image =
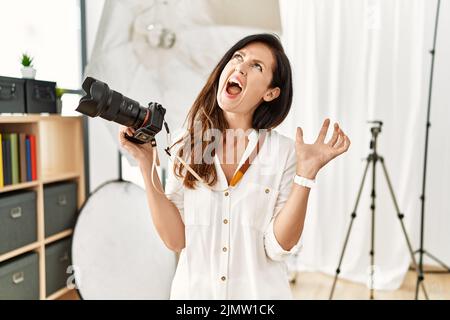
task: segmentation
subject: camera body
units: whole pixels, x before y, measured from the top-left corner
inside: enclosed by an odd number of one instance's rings
[[[153,140],[155,135],[160,131],[161,131],[164,120],[165,110],[161,105],[157,103],[151,102],[148,107],[150,113],[149,122],[147,125],[141,127],[136,130],[134,136],[129,136],[125,135],[126,138],[131,141],[140,144],[147,143]]]
[[[135,134],[131,136],[124,135],[129,140],[135,143],[143,144],[154,140],[154,136],[162,129],[166,110],[160,104],[153,102],[149,103],[148,107],[143,107],[136,101],[124,96],[118,92],[111,90],[107,84],[91,77],[87,77],[83,82],[82,87],[87,94],[81,98],[76,111],[91,117],[100,117],[123,125],[135,129]]]

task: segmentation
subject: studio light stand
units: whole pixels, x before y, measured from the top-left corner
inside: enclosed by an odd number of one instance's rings
[[[404,216],[400,211],[384,161],[384,158],[377,153],[377,140],[383,124],[381,121],[368,121],[375,124],[370,130],[371,134],[370,148],[371,152],[366,159],[367,163],[366,164],[353,211],[351,214],[351,219],[345,239],[342,251],[340,255],[339,261],[329,298],[332,299],[340,272],[343,259],[353,224],[364,185],[365,179],[370,165],[372,170],[371,201],[370,210],[371,208],[371,245],[369,254],[370,256],[370,299],[374,299],[374,278],[375,256],[375,223],[376,201],[376,165],[378,161],[381,163],[382,167],[397,214],[407,245],[414,266],[417,273],[419,274],[419,268],[415,260],[414,254],[411,243],[407,234],[403,220]],[[424,286],[422,282],[420,285],[426,297],[428,297]]]
[[[426,255],[444,268],[446,270],[435,271],[432,273],[450,273],[450,268],[446,264],[435,256],[431,254],[424,249],[424,231],[425,209],[425,198],[426,180],[429,134],[429,129],[431,125],[430,120],[430,115],[432,91],[434,64],[436,44],[437,32],[439,18],[440,4],[440,0],[437,1],[435,24],[434,30],[433,45],[432,49],[430,50],[431,58],[430,76],[429,85],[427,113],[425,141],[424,162],[423,169],[422,192],[420,197],[421,203],[421,213],[420,236],[420,248],[414,253],[419,254],[419,271],[417,277],[415,298],[418,299],[419,295],[419,287],[424,282],[423,259],[423,255]]]

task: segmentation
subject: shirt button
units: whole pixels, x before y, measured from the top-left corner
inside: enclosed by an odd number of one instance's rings
[[[225,281],[226,279],[225,275],[224,277],[223,275],[221,278],[222,281]]]
[[[230,194],[227,192],[225,192],[224,195],[227,196]]]
[[[223,247],[223,252],[226,252],[227,251],[227,247]]]
[[[226,220],[225,218],[223,221],[224,224],[227,224],[228,222],[227,218]]]
[[[266,188],[265,191],[265,193],[269,193],[270,191],[270,189]]]

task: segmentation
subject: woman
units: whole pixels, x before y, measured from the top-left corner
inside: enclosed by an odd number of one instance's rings
[[[250,35],[236,43],[223,57],[213,71],[189,112],[187,131],[176,143],[178,157],[170,168],[165,194],[158,178],[152,183],[151,170],[154,159],[151,145],[136,145],[123,138],[123,134],[133,135],[134,130],[122,127],[120,135],[121,144],[138,162],[145,181],[149,205],[155,226],[161,238],[169,249],[181,253],[171,289],[171,299],[292,299],[285,260],[299,251],[310,189],[319,170],[332,159],[348,150],[350,141],[336,122],[331,140],[324,142],[330,122],[326,119],[314,144],[304,144],[302,129],[297,127],[296,142],[272,130],[284,120],[290,109],[292,98],[291,67],[279,40],[271,34]]]

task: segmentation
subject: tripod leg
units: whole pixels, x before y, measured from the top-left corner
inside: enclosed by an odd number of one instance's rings
[[[421,287],[425,297],[428,301],[428,296],[423,283],[423,272],[419,268],[416,261],[412,247],[411,243],[408,236],[403,220],[404,216],[400,211],[388,174],[384,161],[384,157],[378,157],[382,165],[383,170],[390,192],[401,226],[404,235],[414,268],[417,274],[416,293],[416,300],[418,297],[419,284]]]
[[[378,160],[378,156],[375,149],[374,153],[372,156],[373,161],[372,162],[372,180],[371,199],[371,203],[370,207],[371,211],[371,245],[369,254],[370,256],[370,300],[374,300],[374,282],[375,260],[375,222],[376,200],[376,164]]]
[[[365,169],[363,174],[362,179],[357,196],[354,208],[351,215],[351,220],[349,224],[342,251],[340,257],[333,283],[329,298],[331,300],[333,297],[335,289],[343,259],[344,255],[348,242],[350,234],[353,224],[354,220],[356,217],[356,212],[360,199],[364,185],[365,180],[371,159],[367,157],[367,161]]]
[[[446,269],[445,273],[448,272],[450,272],[450,267],[448,266],[442,261],[433,255],[426,251],[423,251],[423,253],[432,259],[439,264],[445,269]]]

